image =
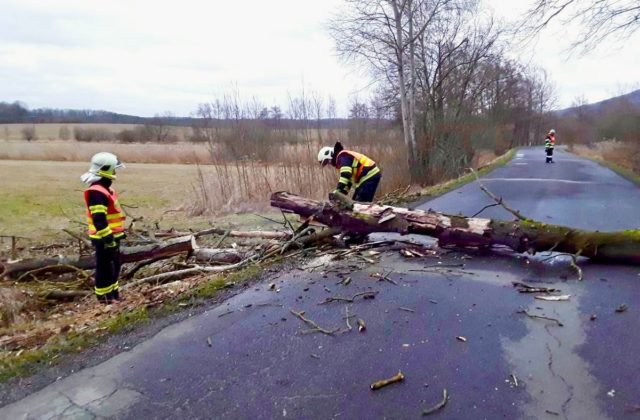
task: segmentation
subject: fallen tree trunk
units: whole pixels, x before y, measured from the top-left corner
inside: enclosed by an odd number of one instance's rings
[[[452,245],[464,247],[477,247],[506,246],[517,252],[534,252],[553,251],[583,256],[598,260],[634,264],[640,264],[640,230],[633,230],[614,232],[595,232],[542,223],[531,220],[501,221],[488,219],[446,215],[442,213],[371,204],[353,203],[343,197],[331,203],[324,203],[284,192],[278,192],[271,195],[271,205],[284,211],[298,214],[303,218],[311,218],[328,226],[338,228],[345,232],[363,233],[382,232],[396,232],[402,234],[415,234],[426,235],[437,238],[441,246]]]
[[[16,278],[26,273],[32,272],[45,273],[62,273],[71,272],[75,270],[87,270],[95,268],[95,259],[93,255],[88,256],[76,257],[61,256],[39,259],[26,260],[13,263],[4,263],[2,267],[4,269],[0,274],[5,277],[10,278]],[[190,235],[171,239],[161,243],[139,246],[121,248],[121,262],[125,263],[145,260],[166,258],[184,253],[188,253],[192,252],[198,248],[194,236]],[[225,255],[221,262],[226,263],[229,257]]]
[[[247,254],[234,249],[216,248],[199,248],[193,251],[193,255],[195,258],[196,263],[221,264],[231,264],[239,262],[245,258]]]

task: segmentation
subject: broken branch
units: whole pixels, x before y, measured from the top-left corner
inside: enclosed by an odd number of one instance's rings
[[[332,335],[340,329],[328,330],[321,327],[316,323],[308,318],[304,317],[304,311],[297,312],[292,309],[291,308],[290,312],[297,317],[307,324],[313,327],[313,329],[306,331],[310,333],[315,332],[319,332],[328,335]]]
[[[432,407],[431,407],[427,409],[423,410],[422,415],[425,416],[430,415],[445,407],[449,399],[448,393],[447,392],[447,388],[443,389],[443,399],[438,403]]]
[[[400,370],[397,374],[390,378],[378,381],[375,382],[370,385],[370,389],[373,390],[377,390],[387,386],[391,384],[399,382],[404,380],[405,377],[401,371]]]
[[[353,303],[357,297],[361,296],[365,299],[369,299],[377,295],[380,291],[368,291],[364,292],[361,292],[354,295],[350,298],[339,296],[335,296],[326,298],[326,300],[318,304],[321,305],[335,301],[341,301],[351,303]]]

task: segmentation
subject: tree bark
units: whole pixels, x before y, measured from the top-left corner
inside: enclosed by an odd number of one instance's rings
[[[61,256],[48,258],[27,260],[14,263],[5,263],[0,266],[0,274],[4,277],[16,278],[25,273],[36,270],[43,270],[39,272],[62,273],[71,272],[77,269],[86,270],[95,268],[95,256],[89,256],[73,257]],[[171,239],[158,244],[129,247],[122,247],[120,250],[122,263],[126,263],[139,261],[154,258],[170,257],[179,254],[192,252],[198,249],[194,236],[190,235]],[[226,255],[224,260],[220,262],[226,262]]]
[[[616,232],[598,232],[575,229],[528,220],[504,221],[448,215],[432,211],[414,210],[397,207],[352,203],[344,196],[331,203],[325,203],[283,192],[278,192],[271,195],[271,205],[285,211],[295,213],[304,218],[313,216],[315,220],[328,226],[355,233],[394,232],[402,234],[417,234],[430,236],[438,239],[441,246],[452,245],[464,247],[481,247],[506,246],[517,252],[535,252],[552,251],[574,254],[597,260],[631,264],[640,264],[640,230],[635,230]]]

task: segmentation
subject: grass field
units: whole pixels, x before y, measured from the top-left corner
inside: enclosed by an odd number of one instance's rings
[[[85,229],[82,191],[85,187],[78,178],[88,167],[87,163],[32,161],[16,161],[0,160],[0,193],[3,197],[0,209],[0,235],[11,235],[24,236],[39,241],[49,240],[61,233],[61,229],[68,228],[79,232]],[[246,228],[264,226],[265,220],[253,215],[203,216],[193,217],[188,215],[190,207],[196,197],[193,187],[198,182],[197,165],[131,164],[119,172],[115,185],[120,193],[122,205],[135,207],[124,207],[130,217],[145,217],[138,225],[159,223],[162,228],[202,228],[212,223]]]

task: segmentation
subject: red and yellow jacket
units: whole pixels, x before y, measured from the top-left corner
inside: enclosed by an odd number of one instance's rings
[[[108,241],[120,238],[124,236],[124,232],[125,216],[119,204],[117,192],[112,188],[98,182],[93,184],[83,192],[87,209],[88,234],[91,239]]]
[[[339,170],[340,176],[338,183],[337,189],[346,194],[352,186],[359,187],[360,185],[380,172],[380,170],[375,161],[364,155],[353,151],[343,150],[337,156],[335,166]]]

